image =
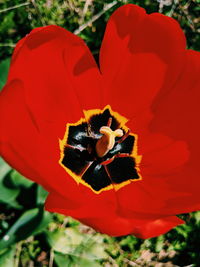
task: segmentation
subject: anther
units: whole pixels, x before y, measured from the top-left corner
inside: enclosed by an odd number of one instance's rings
[[[114,131],[109,127],[108,126],[104,126],[100,128],[100,133],[104,135],[97,141],[96,146],[96,152],[98,156],[99,157],[103,157],[114,147],[115,143],[115,138],[118,137],[122,137],[123,135],[123,131],[120,129],[118,129]]]
[[[120,138],[117,142],[117,143],[121,143],[129,136],[130,130],[129,128],[128,131],[121,137],[123,138]]]

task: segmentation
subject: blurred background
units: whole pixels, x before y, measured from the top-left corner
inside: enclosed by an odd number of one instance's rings
[[[115,238],[100,234],[72,219],[61,215],[49,213],[43,210],[43,206],[47,193],[43,188],[26,179],[0,159],[0,267],[64,267],[73,266],[77,267],[120,266],[145,266],[166,267],[175,266],[200,267],[200,212],[180,215],[182,219],[186,220],[186,224],[177,227],[164,235],[154,238],[143,240],[130,236]],[[0,0],[0,90],[5,83],[11,56],[16,43],[34,28],[47,25],[54,24],[61,26],[78,35],[85,40],[97,61],[100,45],[108,18],[118,7],[127,3],[133,3],[145,8],[148,13],[159,12],[178,20],[186,35],[189,49],[200,50],[200,11],[200,0],[145,0],[131,1],[73,0],[69,1],[59,0]]]

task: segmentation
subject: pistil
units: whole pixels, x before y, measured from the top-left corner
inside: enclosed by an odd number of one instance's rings
[[[97,141],[96,146],[96,152],[98,156],[98,157],[102,158],[103,157],[114,147],[115,143],[115,138],[118,137],[122,137],[123,135],[123,131],[120,129],[118,129],[114,131],[108,126],[104,126],[100,128],[100,133],[103,134],[101,138]]]

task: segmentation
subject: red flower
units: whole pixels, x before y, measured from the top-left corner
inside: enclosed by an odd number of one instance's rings
[[[120,8],[110,17],[100,52],[100,71],[87,47],[80,38],[57,26],[49,26],[36,29],[18,43],[13,55],[8,80],[1,94],[1,123],[5,127],[0,131],[1,153],[7,162],[27,177],[44,186],[50,193],[46,202],[46,209],[72,216],[102,232],[112,235],[122,235],[133,234],[142,238],[149,238],[166,232],[183,221],[174,215],[200,209],[199,180],[200,167],[199,160],[200,140],[199,115],[200,83],[199,74],[200,66],[199,53],[185,49],[185,37],[176,21],[157,13],[147,15],[142,8],[130,4]]]

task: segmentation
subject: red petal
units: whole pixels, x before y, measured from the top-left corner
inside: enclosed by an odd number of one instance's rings
[[[185,222],[175,216],[166,217],[163,219],[148,220],[144,220],[128,219],[124,217],[120,217],[114,214],[109,217],[95,218],[91,218],[81,219],[80,221],[90,226],[103,233],[113,236],[122,236],[126,235],[131,234],[139,238],[143,238],[143,239],[155,237],[165,233],[172,229],[172,228]]]
[[[36,123],[29,110],[25,102],[23,82],[17,80],[13,80],[7,83],[1,94],[0,103],[0,123],[1,127],[0,144],[0,153],[11,166],[16,169],[26,177],[44,186],[48,190],[58,190],[59,183],[55,184],[55,178],[60,165],[58,163],[59,159],[55,156],[60,155],[59,148],[59,144],[58,139],[55,145],[54,142],[50,143],[46,140],[45,136],[41,135]],[[63,187],[70,186],[66,181],[64,174],[62,177],[57,176],[58,182],[63,183]],[[52,150],[52,145],[56,146]]]
[[[50,211],[56,211],[53,209],[59,209],[62,213],[67,212],[68,215],[78,219],[81,219],[89,217],[96,217],[100,218],[106,216],[108,216],[115,208],[116,210],[116,204],[114,196],[112,191],[103,192],[102,194],[97,195],[93,193],[92,195],[88,195],[84,192],[80,190],[79,191],[79,196],[81,196],[81,201],[77,194],[76,196],[76,191],[70,193],[75,195],[71,198],[70,199],[69,194],[64,197],[58,194],[54,193],[50,193],[46,201],[45,208]]]
[[[170,18],[159,14],[146,15],[143,9],[135,5],[129,4],[118,9],[111,17],[108,23],[101,49],[100,56],[100,63],[102,74],[105,79],[104,102],[111,105],[113,109],[130,119],[148,108],[159,91],[164,84],[167,91],[177,77],[181,70],[184,58],[185,42],[184,36],[177,22]]]
[[[82,109],[96,108],[100,106],[100,74],[93,58],[90,52],[84,43],[80,38],[57,26],[48,26],[33,30],[33,31],[18,43],[13,55],[7,84],[2,91],[1,98],[2,103],[1,112],[2,124],[4,128],[0,137],[2,153],[7,161],[14,167],[29,178],[61,193],[66,194],[65,188],[72,188],[79,189],[76,185],[72,178],[69,179],[67,174],[59,164],[60,154],[59,139],[63,139],[67,122],[75,122],[84,116]],[[55,185],[55,176],[57,182]]]
[[[199,117],[200,81],[199,82],[200,60],[199,52],[188,51],[186,64],[184,66],[184,70],[174,86],[168,93],[153,102],[154,109],[149,123],[145,120],[141,120],[139,128],[133,119],[130,124],[133,130],[136,125],[136,131],[138,134],[138,153],[142,155],[142,160],[140,164],[141,173],[143,180],[129,185],[116,192],[121,201],[121,206],[133,212],[137,212],[155,214],[165,214],[165,215],[182,213],[196,210],[200,208],[199,188],[200,184],[199,175],[200,171],[199,158],[200,142],[199,144],[200,128],[198,123]],[[129,197],[134,194],[134,198]]]
[[[197,117],[199,113],[198,101],[199,97],[199,81],[197,67],[199,60],[195,54],[196,63],[192,62],[188,63],[185,47],[185,38],[177,22],[172,19],[159,14],[146,15],[142,9],[133,5],[127,5],[118,9],[109,20],[101,50],[100,60],[102,73],[105,80],[104,101],[110,104],[116,110],[129,119],[128,125],[133,133],[138,134],[138,154],[143,156],[140,166],[143,180],[125,187],[117,192],[118,197],[121,201],[121,206],[134,211],[148,212],[148,206],[150,213],[173,214],[191,210],[198,207],[199,199],[198,195],[199,181],[197,177],[199,172],[198,166],[199,136],[199,128],[197,122]],[[191,176],[192,182],[187,186]],[[190,88],[194,86],[196,90]],[[194,193],[194,198],[190,196]]]
[[[19,171],[24,175],[34,180],[42,183],[42,179],[34,166],[37,166],[37,160],[36,156],[40,137],[38,133],[38,130],[35,126],[34,121],[32,120],[24,102],[23,88],[23,84],[18,80],[13,80],[7,84],[1,94],[0,103],[0,114],[1,112],[0,121],[1,129],[0,144],[0,148],[2,156],[6,159],[11,166],[15,168]]]
[[[199,141],[200,131],[199,122],[199,110],[200,88],[199,71],[200,73],[200,53],[192,51],[187,51],[187,63],[182,74],[172,90],[162,98],[158,99],[154,104],[154,119],[152,120],[151,127],[152,131],[163,133],[171,138],[175,140],[180,140],[188,145],[189,159],[176,173],[172,173],[164,178],[170,186],[172,191],[187,192],[189,195],[182,198],[176,198],[168,200],[168,207],[166,210],[178,212],[184,212],[184,210],[193,210],[193,206],[198,205],[200,206],[199,191],[200,182],[199,177],[200,170],[199,159],[200,142]],[[182,157],[181,153],[179,157]]]
[[[137,237],[147,239],[145,238],[150,238],[158,236],[167,232],[173,228],[179,225],[184,223],[184,221],[175,216],[170,216],[162,219],[153,220],[151,221],[139,224],[137,228],[136,226],[136,234],[135,234]]]
[[[88,206],[82,205],[80,201],[75,202],[70,199],[65,199],[58,195],[54,194],[50,194],[47,199],[45,206],[46,210],[53,212],[57,212],[66,215],[71,216],[103,233],[105,233],[114,236],[133,234],[138,237],[143,238],[150,238],[158,235],[163,234],[168,231],[172,228],[185,222],[174,216],[161,218],[162,219],[137,219],[137,214],[135,217],[133,213],[134,219],[123,217],[120,216],[114,206],[107,203],[107,205],[102,205],[103,203],[99,201],[99,203],[94,203],[88,202]]]
[[[25,102],[23,82],[17,80],[13,80],[8,83],[1,93],[0,104],[0,114],[1,112],[0,121],[1,128],[0,143],[0,153],[9,164],[28,178],[44,186],[47,190],[59,193],[70,198],[76,198],[85,205],[87,201],[95,200],[98,196],[89,189],[82,185],[78,185],[66,172],[59,164],[60,154],[59,139],[51,133],[48,136],[42,135],[35,122],[34,118],[32,117],[28,107]],[[106,194],[102,194],[98,199],[104,203],[109,198],[113,198],[113,192],[109,190]],[[64,134],[65,129],[63,131]]]
[[[0,108],[1,118],[0,123],[1,127],[0,144],[0,150],[1,154],[8,163],[28,178],[44,186],[48,191],[55,192],[68,197],[70,199],[79,202],[86,207],[88,202],[96,203],[97,198],[103,207],[104,204],[108,205],[108,201],[115,204],[114,192],[108,191],[101,194],[101,196],[95,194],[88,188],[82,185],[78,185],[66,172],[59,164],[60,154],[59,139],[51,133],[48,136],[42,135],[35,122],[25,102],[23,82],[17,80],[13,80],[6,85],[1,94],[0,103]]]
[[[48,123],[54,123],[63,120],[64,124],[68,122],[75,122],[83,116],[82,109],[96,108],[100,106],[101,93],[100,90],[100,75],[95,62],[88,48],[80,38],[65,30],[56,26],[47,26],[33,31],[18,45],[12,59],[9,75],[9,80],[15,79],[19,79],[24,83],[25,93],[25,100],[34,118],[41,130],[45,130]]]

